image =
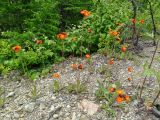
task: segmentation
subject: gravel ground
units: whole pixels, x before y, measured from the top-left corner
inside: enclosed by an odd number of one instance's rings
[[[97,80],[102,82],[105,80],[106,76],[99,71],[101,66],[106,67],[107,70],[111,69],[111,75],[110,80],[115,81],[121,81],[122,87],[129,95],[134,96],[137,92],[138,86],[140,86],[144,77],[140,74],[143,72],[143,68],[142,64],[146,61],[150,61],[155,47],[144,45],[143,46],[144,48],[142,52],[131,61],[117,60],[111,68],[107,63],[108,58],[102,55],[98,54],[92,55],[92,59],[94,64],[90,66],[85,59],[76,58],[72,58],[67,60],[60,64],[53,65],[53,67],[58,69],[58,72],[61,76],[59,80],[61,84],[65,85],[75,82],[78,76],[80,76],[80,80],[87,85],[87,92],[78,95],[66,93],[65,91],[60,91],[58,94],[53,92],[51,89],[51,85],[53,84],[52,72],[47,77],[37,80],[37,88],[40,93],[36,101],[29,97],[32,87],[32,83],[28,80],[24,78],[18,77],[14,73],[14,75],[8,79],[4,80],[0,79],[0,86],[6,89],[4,95],[6,99],[4,107],[0,109],[0,120],[56,120],[54,119],[61,120],[160,120],[146,110],[145,106],[139,107],[137,105],[138,101],[135,99],[126,106],[124,111],[120,110],[117,110],[116,118],[112,118],[108,117],[104,110],[98,110],[95,114],[91,115],[86,114],[86,111],[79,109],[78,104],[81,100],[86,99],[100,106],[101,102],[102,101],[98,101],[95,96],[95,92],[98,87]],[[149,101],[155,98],[155,93],[158,89],[158,85],[154,76],[147,79],[146,84],[147,89],[144,89],[143,98]],[[76,70],[75,71],[70,67],[72,63],[78,62],[79,61],[84,65],[84,69],[80,71]],[[160,67],[160,64],[156,59],[151,67],[159,71]],[[134,71],[130,75],[127,70],[128,66],[132,66]],[[133,79],[130,83],[127,79],[132,75]],[[160,46],[157,52],[156,57],[160,55]],[[13,76],[15,76],[14,81]],[[160,98],[158,102],[160,103]]]

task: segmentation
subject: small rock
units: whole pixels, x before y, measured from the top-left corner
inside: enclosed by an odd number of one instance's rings
[[[6,97],[6,98],[10,97],[13,97],[15,94],[15,92],[10,92]]]
[[[44,103],[41,103],[40,106],[40,110],[45,110],[46,107]]]
[[[90,119],[86,116],[85,115],[81,116],[80,120],[88,120]]]
[[[18,113],[14,113],[14,118],[19,118],[20,117]]]
[[[72,106],[68,105],[67,104],[67,108],[70,108]]]
[[[99,107],[97,104],[95,104],[91,101],[84,99],[79,103],[78,104],[78,108],[86,112],[87,112],[88,115],[92,115],[96,113],[98,111]]]
[[[72,115],[72,120],[77,120],[76,115],[76,113],[74,111]]]
[[[53,117],[55,119],[56,119],[60,116],[58,114],[54,114]]]
[[[50,112],[55,110],[55,108],[53,104],[50,108]]]
[[[51,99],[54,100],[57,98],[54,96],[53,95]]]
[[[33,112],[33,111],[35,107],[35,103],[30,103],[26,105],[25,104],[24,110],[27,112]]]

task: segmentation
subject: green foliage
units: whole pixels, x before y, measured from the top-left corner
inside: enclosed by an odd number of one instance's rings
[[[5,99],[0,96],[0,107],[3,107],[5,103]]]
[[[92,6],[93,8],[93,4],[92,0],[75,0],[77,1],[73,0],[65,0],[65,2],[62,0],[60,0],[61,6],[60,4],[62,18],[61,21],[61,26],[62,28],[60,29],[64,30],[65,28],[72,27],[74,25],[78,25],[78,24],[83,17],[82,16],[80,13],[80,11],[84,9],[89,10],[91,10]],[[63,19],[64,18],[66,19]]]
[[[104,83],[99,82],[101,81],[97,81],[99,85],[99,86],[95,94],[95,96],[96,96],[98,100],[105,101],[101,104],[103,105],[101,106],[103,110],[105,110],[108,115],[108,116],[115,117],[116,113],[116,112],[113,108],[113,106],[115,102],[117,95],[117,94],[114,90],[114,92],[109,91],[110,88],[115,88],[115,90],[120,88],[120,84],[119,82],[111,83],[107,80],[106,79]],[[123,102],[122,104],[119,104],[118,103],[118,107],[122,106]]]
[[[54,80],[53,83],[53,91],[56,93],[60,91],[61,87],[61,86],[58,80]]]
[[[1,86],[0,88],[0,107],[3,107],[5,103],[5,100],[2,96],[3,93],[5,92],[3,88]]]
[[[59,12],[60,10],[58,6],[59,6],[59,1],[55,0],[42,0],[40,1],[34,1],[30,3],[30,6],[32,10],[32,14],[30,19],[26,19],[25,22],[25,23],[27,26],[25,30],[30,31],[31,31],[40,37],[44,35],[50,37],[50,38],[55,36],[55,34],[59,31],[59,27],[58,29],[60,22],[60,16]]]
[[[78,80],[74,83],[70,83],[67,87],[68,92],[71,93],[72,93],[76,94],[85,92],[87,88],[85,84],[83,83],[80,82],[82,81]]]
[[[36,100],[38,97],[39,99],[40,93],[41,92],[37,90],[36,82],[34,82],[31,90],[31,94],[27,97],[29,97],[34,100]]]

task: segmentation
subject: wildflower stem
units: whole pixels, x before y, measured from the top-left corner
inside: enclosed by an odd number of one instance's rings
[[[155,57],[156,52],[158,48],[159,41],[158,39],[155,50],[152,57],[151,61],[149,65],[149,69],[150,69]],[[140,100],[141,98],[144,87],[145,82],[147,78],[147,76],[145,76],[145,77],[142,84],[140,92]]]
[[[160,88],[159,91],[155,99],[153,100],[152,105],[152,107],[158,98],[159,98],[160,94]]]

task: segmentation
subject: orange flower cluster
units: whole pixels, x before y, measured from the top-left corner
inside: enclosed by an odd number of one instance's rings
[[[21,46],[17,45],[13,47],[12,46],[12,50],[17,53],[21,51],[22,47],[21,49]]]
[[[83,64],[78,64],[80,65],[76,64],[71,64],[71,67],[73,70],[82,69],[84,68]]]
[[[86,54],[85,56],[88,60],[89,58],[90,60],[91,56],[90,54]]]
[[[112,87],[109,89],[109,91],[110,93],[115,92],[116,88]]]
[[[145,21],[143,20],[138,21],[142,24],[144,24]]]
[[[108,59],[108,64],[110,65],[114,64],[114,59],[112,57],[109,61]]]
[[[131,81],[133,79],[130,77],[128,77],[128,81]]]
[[[129,95],[123,93],[125,92],[122,90],[115,90],[117,89],[113,87],[112,86],[109,90],[110,93],[115,92],[116,92],[118,96],[116,98],[116,102],[119,103],[123,102],[124,101],[129,102],[130,100],[130,99]]]
[[[90,15],[91,13],[89,11],[85,10],[81,10],[80,13],[85,17],[91,16]]]
[[[134,25],[136,23],[136,19],[131,19],[131,21]]]
[[[66,32],[62,32],[58,34],[57,35],[57,39],[64,40],[66,37],[67,39],[67,35],[68,36]]]
[[[53,73],[52,77],[55,78],[60,78],[60,74],[56,73]]]
[[[71,66],[73,70],[77,70],[78,66],[77,64],[71,64]]]
[[[123,93],[125,92],[122,90],[118,90],[116,91],[118,95],[116,99],[117,104],[118,103],[120,103],[124,101],[129,102],[130,100],[130,96]]]
[[[128,67],[128,72],[132,72],[133,70],[133,68],[132,67]]]
[[[42,44],[44,42],[41,40],[36,40],[36,42],[35,40],[36,44]]]
[[[109,29],[109,34],[114,37],[115,36],[117,36],[121,33],[119,32],[115,30],[116,31],[110,30]]]
[[[122,52],[126,52],[127,50],[126,46],[122,46],[121,49]]]

